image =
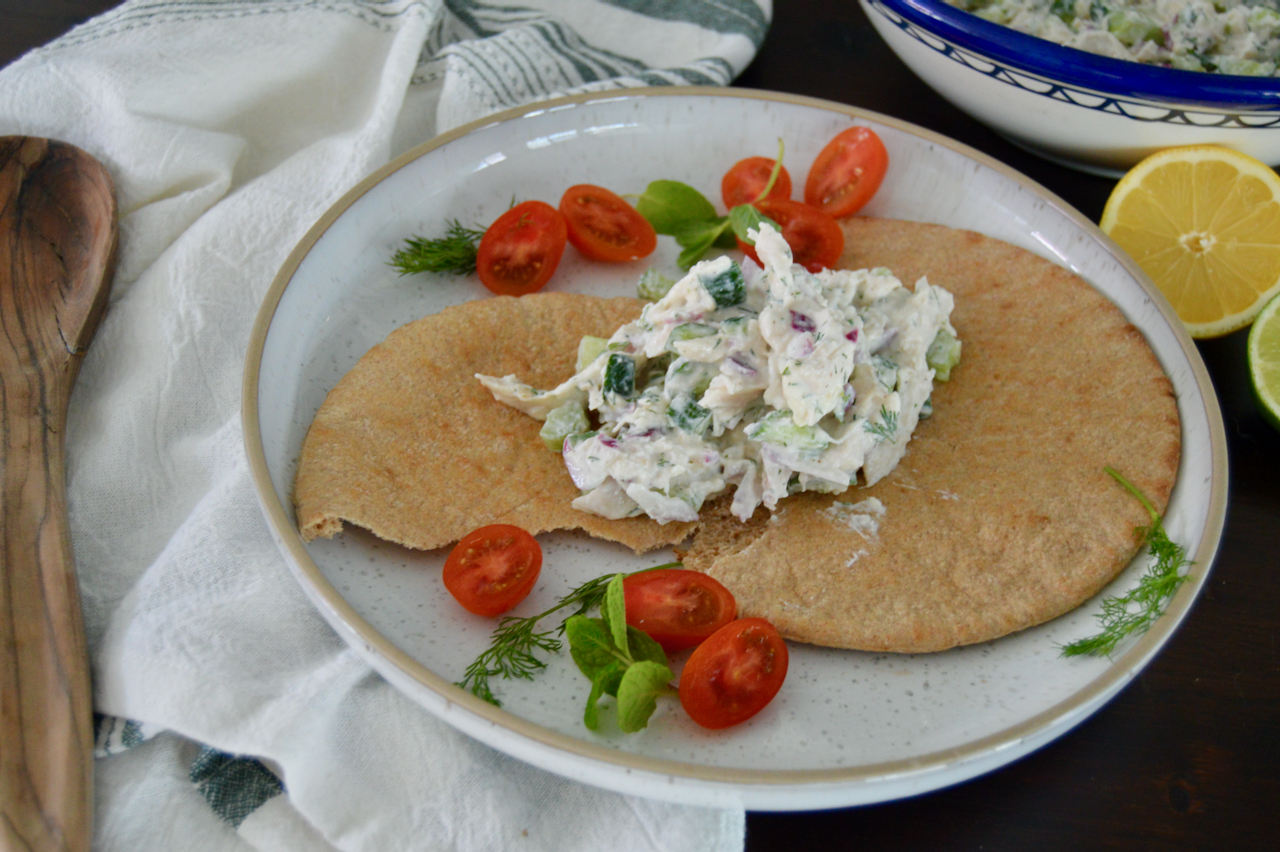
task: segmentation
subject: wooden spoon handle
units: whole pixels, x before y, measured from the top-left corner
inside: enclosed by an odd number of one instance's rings
[[[7,374],[4,381],[3,438],[3,573],[0,585],[0,732],[0,802],[4,819],[0,844],[6,850],[88,850],[91,809],[93,732],[89,670],[77,587],[68,535],[62,453],[62,425],[14,412],[13,397],[38,397],[47,377],[32,375],[18,388]]]
[[[91,840],[93,726],[89,668],[76,579],[68,533],[63,448],[67,402],[83,352],[106,298],[99,291],[108,284],[115,243],[114,200],[105,170],[81,151],[58,143],[9,136],[0,140],[0,467],[0,689],[0,850],[86,852]]]

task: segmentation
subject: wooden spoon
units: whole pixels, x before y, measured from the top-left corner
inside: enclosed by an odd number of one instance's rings
[[[103,167],[83,151],[55,140],[0,136],[0,467],[0,535],[4,539],[0,566],[0,850],[89,850],[91,837],[93,732],[90,678],[78,592],[68,532],[64,470],[64,428],[70,392],[84,354],[107,303],[117,241],[116,207],[112,181]]]

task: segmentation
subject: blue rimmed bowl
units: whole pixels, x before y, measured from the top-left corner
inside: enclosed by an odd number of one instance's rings
[[[1117,177],[1153,151],[1179,145],[1222,144],[1253,156],[1273,166],[1280,164],[1280,78],[1241,77],[1169,69],[1105,57],[1046,41],[985,20],[937,0],[859,0],[879,35],[913,72],[952,103],[1018,145],[1051,160],[1089,172]]]

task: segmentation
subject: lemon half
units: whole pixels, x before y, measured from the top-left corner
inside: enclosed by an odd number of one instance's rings
[[[1205,145],[1164,149],[1144,159],[1117,183],[1104,209],[1100,227],[1132,257],[1165,295],[1193,338],[1217,337],[1248,325],[1268,301],[1280,292],[1280,177],[1270,167],[1252,157],[1227,148]]]

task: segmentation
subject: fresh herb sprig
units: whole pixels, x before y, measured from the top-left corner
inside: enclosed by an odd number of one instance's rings
[[[888,410],[886,406],[882,405],[879,413],[881,422],[874,422],[867,420],[864,424],[864,429],[877,437],[876,443],[891,442],[895,439],[898,429],[900,413]]]
[[[776,181],[782,165],[783,142],[780,138],[778,156],[766,185],[752,202],[734,206],[725,217],[718,215],[714,205],[693,187],[677,181],[661,180],[651,182],[637,199],[635,208],[650,224],[658,234],[672,235],[683,250],[676,261],[680,267],[687,270],[713,247],[733,248],[738,240],[753,244],[748,232],[766,222],[778,229],[777,223],[762,214],[753,205],[768,196]]]
[[[590,618],[581,614],[570,617],[565,624],[571,655],[581,671],[593,683],[584,712],[584,723],[588,729],[598,730],[601,700],[606,695],[615,697],[618,728],[628,734],[645,728],[661,697],[678,695],[670,683],[674,678],[663,647],[644,632],[626,623],[624,575],[616,574],[608,584],[600,618]]]
[[[405,240],[405,247],[395,252],[389,263],[404,275],[422,272],[468,274],[475,272],[476,268],[478,244],[485,231],[465,227],[455,218],[449,225],[444,237],[433,239],[414,236]]]
[[[1154,562],[1149,565],[1136,587],[1124,595],[1104,598],[1098,620],[1102,630],[1096,635],[1061,646],[1062,655],[1068,657],[1084,655],[1109,656],[1123,639],[1143,632],[1162,615],[1169,601],[1188,576],[1182,569],[1193,564],[1186,556],[1184,547],[1171,541],[1164,530],[1159,513],[1141,491],[1113,468],[1108,466],[1103,469],[1139,500],[1151,518],[1150,525],[1135,530],[1141,542],[1147,545]]]
[[[454,684],[495,705],[501,707],[501,703],[491,692],[490,677],[531,679],[540,670],[546,667],[546,662],[535,656],[535,652],[556,653],[562,649],[562,641],[556,637],[564,634],[567,621],[575,615],[582,615],[604,603],[608,586],[614,575],[605,575],[588,581],[573,589],[555,605],[543,612],[530,617],[504,616],[492,633],[490,646],[469,665],[462,680]],[[577,608],[555,628],[543,631],[535,629],[542,619],[569,607]],[[643,570],[678,567],[678,561]]]

